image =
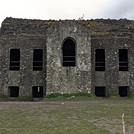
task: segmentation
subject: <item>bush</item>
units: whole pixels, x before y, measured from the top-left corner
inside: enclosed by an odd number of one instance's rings
[[[120,95],[116,92],[111,92],[107,94],[107,97],[120,97]]]
[[[6,95],[0,93],[0,99],[3,99],[8,98]]]
[[[45,98],[69,98],[82,97],[96,97],[94,95],[89,93],[84,92],[81,92],[77,93],[63,93],[65,94],[57,93],[52,93],[49,95],[45,96]]]

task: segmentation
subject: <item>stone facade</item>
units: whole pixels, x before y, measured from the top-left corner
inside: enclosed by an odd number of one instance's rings
[[[40,97],[44,96],[53,92],[65,93],[84,92],[91,92],[99,96],[106,96],[107,94],[114,93],[120,94],[122,96],[127,96],[131,93],[133,93],[134,85],[134,64],[133,66],[134,60],[134,41],[133,37],[134,29],[134,21],[130,20],[123,19],[119,20],[102,19],[92,20],[61,20],[57,21],[51,20],[47,21],[39,20],[32,20],[22,19],[6,18],[3,22],[1,27],[0,34],[0,92],[11,97],[26,96]],[[63,66],[63,43],[68,40],[74,42],[75,46],[75,66]],[[20,70],[10,70],[10,49],[20,49]],[[33,54],[35,49],[41,49],[43,52],[43,69],[39,70],[33,70],[33,62],[34,58]],[[105,69],[99,71],[95,69],[98,63],[96,63],[96,50],[104,50],[105,58]],[[121,63],[129,70],[121,71],[119,70],[120,64],[120,59],[118,58],[124,54],[119,56],[119,49],[123,50],[127,50],[128,62],[129,63]],[[19,90],[18,95],[14,91],[14,87],[17,87]],[[102,66],[103,63],[99,64]]]
[[[47,46],[47,87],[48,91],[55,92],[55,91],[62,92],[77,92],[81,90],[85,92],[90,91],[91,87],[91,38],[89,33],[87,29],[79,24],[75,23],[72,21],[62,21],[58,24],[54,25],[47,29],[47,43],[46,41]],[[76,43],[76,54],[77,52],[76,61],[76,66],[74,67],[63,67],[62,64],[62,49],[63,41],[67,39],[68,38],[72,38]]]
[[[120,86],[123,87],[129,87],[128,95],[131,90],[133,93],[134,86],[133,79],[134,69],[133,71],[134,65],[133,67],[134,53],[134,46],[133,48],[134,41],[132,37],[101,37],[93,39],[92,40],[92,44],[95,44],[93,45],[92,46],[92,50],[90,51],[95,52],[95,49],[105,49],[105,62],[106,70],[102,72],[103,71],[95,71],[95,70],[94,66],[92,69],[92,91],[94,91],[95,87],[98,86],[102,86],[106,87],[107,91],[107,93],[114,92],[118,93],[118,90]],[[128,71],[119,71],[119,49],[123,49],[128,50]],[[93,58],[92,61],[93,66],[94,64],[95,59]],[[95,56],[95,55],[96,54],[92,53],[92,57],[96,57]]]

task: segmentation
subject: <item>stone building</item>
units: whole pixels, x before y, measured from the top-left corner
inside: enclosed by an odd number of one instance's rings
[[[85,20],[61,20],[57,21],[51,20],[46,21],[40,20],[34,20],[7,18],[3,22],[0,31],[0,92],[10,97],[31,96],[35,98],[42,97],[53,92],[67,93],[78,92],[87,92],[95,94],[97,96],[106,96],[109,94],[118,94],[121,96],[128,96],[134,92],[134,38],[133,40],[134,32],[134,21],[125,19],[115,20],[107,19]]]

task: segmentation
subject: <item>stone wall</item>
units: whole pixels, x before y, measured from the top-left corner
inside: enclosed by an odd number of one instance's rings
[[[51,26],[47,31],[47,90],[49,93],[52,92],[61,92],[65,93],[78,92],[82,91],[85,92],[91,92],[91,40],[90,35],[87,29],[84,27],[75,22],[71,21],[61,21],[59,24]],[[68,38],[72,38],[76,43],[76,66],[72,67],[63,67],[62,62],[62,49],[63,41]]]
[[[118,36],[116,35],[121,36],[129,36],[133,35],[134,29],[134,22],[133,20],[121,19],[117,20],[113,19],[97,19],[93,20],[94,19],[90,20],[81,20],[80,23],[84,25],[86,27],[87,27],[92,36],[102,36],[107,35],[107,37],[110,36],[116,36],[114,35]]]
[[[92,42],[91,40],[92,46],[92,51],[91,49],[92,55],[91,54],[92,60],[92,86],[94,91],[95,86],[102,86],[106,87],[107,91],[107,93],[113,92],[117,92],[118,94],[118,90],[119,86],[126,86],[130,87],[130,91],[134,89],[134,78],[133,76],[134,72],[133,68],[134,68],[133,62],[134,52],[134,45],[133,47],[134,42],[133,38],[130,37],[130,38],[123,36],[125,37],[119,38],[112,37],[110,38],[105,37],[101,38],[92,38]],[[104,71],[95,71],[95,66],[94,68],[95,62],[95,50],[97,49],[105,49],[105,60],[106,70]],[[128,71],[119,71],[119,49],[127,49],[128,51]]]
[[[45,36],[46,34],[46,29],[50,26],[56,23],[57,23],[57,21],[51,20],[46,21],[40,20],[36,20],[20,19],[10,18],[6,18],[2,23],[1,29],[1,33],[4,34],[28,34],[32,35],[31,34],[40,36],[43,35]]]
[[[117,20],[106,19],[86,20],[61,20],[57,21],[51,20],[31,20],[23,19],[7,18],[3,21],[0,33],[0,92],[8,95],[8,86],[20,86],[20,96],[31,96],[33,86],[43,86],[44,92],[48,94],[52,92],[60,92],[66,93],[83,91],[86,92],[94,92],[96,86],[105,86],[108,93],[109,92],[118,92],[118,86],[129,86],[132,91],[134,88],[134,72],[133,70],[134,66],[133,64],[134,50],[133,46],[134,42],[133,38],[134,28],[134,21],[130,20],[123,19]],[[69,38],[74,40],[76,44],[76,67],[62,67],[62,47],[64,40],[68,39]],[[20,49],[21,53],[21,69],[18,71],[10,71],[9,69],[10,49],[14,49],[16,48]],[[95,49],[105,49],[105,53],[106,57],[105,61],[106,65],[106,70],[102,72],[95,71]],[[33,51],[35,49],[43,49],[43,71],[32,71]],[[122,48],[128,49],[129,67],[129,71],[124,71],[126,72],[119,71],[119,59],[118,50]]]
[[[73,22],[80,23],[78,24],[85,26],[83,27],[87,27],[89,31],[91,36],[96,36],[105,35],[109,36],[116,35],[123,36],[121,35],[129,36],[133,35],[134,29],[134,21],[132,20],[122,19],[118,20],[112,19],[93,19],[89,20],[73,20]],[[31,34],[36,34],[40,35],[41,34],[46,35],[46,29],[52,25],[57,24],[63,20],[56,21],[58,20],[33,20],[27,19],[9,18],[7,17],[2,23],[1,29],[1,33],[4,34],[20,34],[24,33]]]
[[[0,63],[0,69],[1,71],[0,78],[1,89],[0,87],[1,92],[7,95],[8,95],[8,87],[11,86],[19,86],[20,90],[19,96],[32,96],[32,87],[35,86],[43,86],[44,88],[44,93],[45,95],[46,85],[46,43],[46,39],[38,36],[33,36],[15,35],[7,35],[9,36],[3,35],[0,39],[0,51],[1,49],[0,58],[1,58]],[[43,60],[44,62],[42,71],[33,71],[33,50],[36,49],[43,49],[43,56],[44,54]],[[10,49],[20,49],[20,70],[15,71],[11,70],[9,70],[10,60]]]

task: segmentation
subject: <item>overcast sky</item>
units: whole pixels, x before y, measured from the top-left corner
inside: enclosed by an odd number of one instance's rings
[[[78,19],[84,16],[84,19],[107,18],[112,18],[119,19],[121,18],[134,19],[134,0],[0,0],[0,23],[2,22],[4,18],[9,17],[21,18],[36,19],[41,19],[45,20],[50,19],[58,19],[56,20],[63,19]]]

